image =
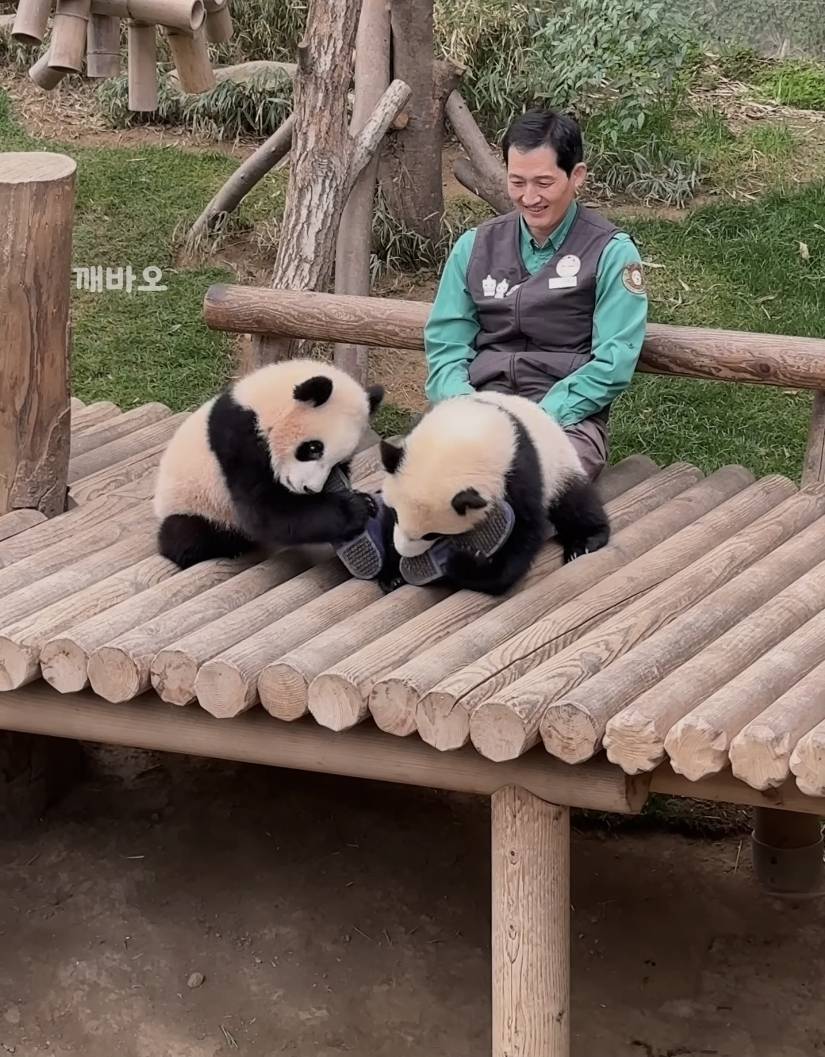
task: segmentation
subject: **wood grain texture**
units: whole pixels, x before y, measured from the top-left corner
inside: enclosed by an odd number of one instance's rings
[[[542,801],[522,788],[510,785],[493,793],[491,815],[492,885],[492,1057],[570,1057],[570,809]]]
[[[341,583],[348,574],[340,562],[333,560],[302,571],[204,625],[194,629],[185,636],[164,647],[166,662],[185,664],[197,674],[202,665],[214,658],[240,659],[245,656],[244,649],[251,642],[250,652],[259,647],[277,648],[277,639],[269,635],[269,627],[286,615]],[[166,680],[167,664],[162,661],[153,668],[156,682],[174,698],[180,691],[175,679]],[[211,701],[207,688],[212,685],[207,681],[201,705],[211,712]],[[236,712],[242,711],[239,701]],[[177,700],[173,703],[188,703]],[[194,680],[190,688],[195,689]]]
[[[297,290],[325,289],[330,284],[335,258],[335,236],[347,185],[351,146],[347,126],[347,94],[353,71],[353,54],[361,0],[314,0],[303,38],[298,47],[298,67],[293,86],[294,126],[286,201],[271,284]],[[276,339],[259,330],[251,342],[254,361],[262,364],[305,349],[280,336]]]
[[[69,466],[69,481],[72,486],[81,480],[108,469],[132,457],[137,456],[159,445],[166,445],[178,428],[188,417],[186,412],[160,417],[132,431],[75,455],[71,459]],[[114,425],[121,428],[125,414],[118,418]],[[94,435],[93,430],[84,433],[82,440]]]
[[[18,509],[35,509],[52,518],[65,509],[70,436],[69,375],[69,313],[72,233],[75,193],[75,161],[65,156],[46,152],[8,153],[0,155],[0,262],[0,348],[3,358],[3,399],[0,403],[0,515]]]
[[[674,771],[694,781],[722,770],[730,764],[728,752],[733,738],[745,725],[773,702],[825,657],[825,565],[821,563],[740,623],[726,644],[734,648],[757,641],[765,651],[749,665],[741,659],[754,656],[752,650],[737,652],[736,674],[674,725],[665,739],[665,748]],[[720,639],[711,650],[715,655]]]
[[[825,391],[817,390],[814,394],[811,419],[809,428],[801,480],[803,486],[825,481]]]
[[[172,752],[383,781],[483,795],[489,795],[506,784],[517,784],[545,800],[601,811],[637,814],[646,799],[647,785],[600,761],[574,769],[551,760],[543,753],[535,753],[512,764],[492,765],[469,748],[445,757],[415,739],[392,739],[369,727],[359,728],[342,738],[310,721],[280,725],[260,711],[250,712],[229,723],[217,723],[199,709],[172,709],[150,692],[139,702],[115,705],[107,704],[89,691],[61,696],[41,681],[0,696],[0,728]]]
[[[401,665],[390,670],[375,683],[369,702],[371,712],[378,726],[389,733],[405,736],[418,729],[424,740],[438,748],[456,748],[455,735],[463,745],[469,736],[468,724],[452,723],[447,716],[441,725],[441,713],[431,711],[432,699],[427,696],[434,687],[467,667],[532,622],[594,583],[613,565],[628,560],[619,535],[629,525],[686,488],[701,476],[699,470],[683,465],[675,465],[611,499],[608,493],[622,481],[605,476],[602,487],[616,547],[600,553],[598,560],[561,569],[557,544],[551,542],[545,549],[543,560],[515,592],[495,605],[478,606],[470,624],[453,628],[447,637],[426,650],[419,650]],[[462,592],[438,607],[439,611],[461,604]],[[555,569],[551,580],[545,578]]]
[[[733,776],[729,770],[713,775],[694,783],[682,776],[674,774],[668,763],[664,763],[649,775],[649,791],[667,795],[694,798],[715,802],[763,807],[783,811],[809,813],[825,817],[825,799],[805,795],[793,780],[788,780],[780,787],[762,792],[753,789]]]
[[[818,664],[742,729],[732,741],[730,749],[731,770],[736,777],[756,790],[772,790],[786,782],[791,772],[790,763],[792,753],[800,739],[814,727],[825,720],[825,661]]]
[[[476,186],[469,189],[489,203],[499,214],[508,212],[514,207],[508,195],[506,169],[499,155],[494,154],[457,88],[449,96],[446,103],[445,112],[456,136],[467,155]],[[459,181],[466,185],[460,174],[470,176],[467,168],[456,165],[454,170]]]
[[[49,638],[71,626],[109,610],[126,599],[131,599],[152,586],[174,575],[175,565],[159,555],[152,554],[135,564],[95,581],[63,598],[32,612],[25,617],[0,629],[0,690],[13,689],[36,678],[40,673],[41,648]]]
[[[104,421],[110,420],[122,414],[118,406],[109,401],[96,401],[72,412],[72,433],[79,433]]]
[[[815,726],[800,738],[791,755],[790,766],[798,788],[804,795],[825,797],[825,720]]]
[[[212,559],[184,570],[88,619],[75,620],[68,629],[47,639],[41,648],[40,661],[42,677],[54,688],[62,693],[79,691],[88,686],[88,659],[94,650],[185,602],[196,598],[210,589],[252,567],[252,559]]]
[[[26,509],[19,509],[0,516],[0,541],[6,540],[45,521],[47,517],[41,511]]]
[[[432,305],[406,300],[337,295],[305,290],[267,289],[237,285],[212,285],[206,292],[203,309],[204,319],[212,329],[243,333],[276,334],[319,341],[351,341],[370,346],[423,350],[423,328]],[[649,324],[638,367],[639,371],[712,380],[760,383],[803,389],[825,389],[825,343],[823,339]]]
[[[0,543],[0,570],[48,549],[59,543],[69,543],[60,554],[65,555],[72,552],[72,542],[91,547],[100,546],[93,539],[105,538],[106,529],[100,526],[106,521],[116,522],[129,510],[134,515],[136,506],[147,510],[153,487],[153,475],[149,474],[126,485],[104,497],[74,508],[65,513],[41,523],[14,537]],[[52,552],[44,556],[43,565],[33,561],[27,566],[31,571],[30,581],[36,579],[39,573],[45,572],[47,563],[52,564]],[[86,535],[91,530],[105,534],[100,537]],[[0,585],[2,585],[4,572],[0,571]],[[52,568],[60,567],[58,562]]]
[[[562,597],[561,604],[437,686],[422,701],[420,713],[446,729],[448,736],[472,732],[472,719],[483,704],[485,711],[476,721],[476,736],[482,739],[486,723],[492,718],[496,737],[512,738],[521,747],[522,738],[538,736],[537,700],[524,710],[490,704],[554,655],[569,656],[579,640],[587,640],[588,629],[617,618],[622,610],[636,607],[673,574],[708,550],[708,538],[726,538],[794,490],[788,481],[773,481],[773,488],[756,483],[743,488],[748,480],[732,468],[704,481],[639,522],[639,526],[626,530],[631,546],[615,569],[609,572],[611,546],[624,552],[625,540],[621,532],[609,547],[586,558],[595,569],[591,584],[580,593]],[[568,574],[575,589],[575,570]],[[518,751],[515,745],[505,751]]]
[[[665,740],[672,727],[707,697],[715,693],[785,635],[817,612],[815,599],[797,611],[792,604],[785,625],[764,624],[757,616],[778,597],[777,615],[783,613],[783,593],[815,566],[818,555],[825,542],[825,519],[819,519],[714,592],[611,666],[609,710],[595,704],[594,715],[616,712],[607,721],[604,738],[608,758],[632,775],[653,769],[665,758]],[[588,712],[607,687],[606,671],[564,698]]]
[[[317,635],[346,621],[353,611],[359,612],[380,594],[380,589],[374,582],[349,579],[339,583],[303,604],[289,601],[278,611],[283,614],[256,634],[217,654],[201,666],[194,679],[179,683],[179,692],[182,698],[190,690],[202,707],[218,718],[230,718],[254,706],[259,700],[259,677],[263,669],[277,657]]]
[[[377,155],[364,168],[351,190],[343,209],[336,239],[335,290],[337,294],[369,295],[373,204],[378,167]],[[354,97],[350,127],[351,137],[362,129],[390,82],[390,23],[389,6],[386,0],[362,0],[355,50]],[[367,375],[367,348],[356,344],[339,344],[335,350],[335,362],[364,385]]]
[[[611,662],[786,539],[825,511],[825,496],[794,495],[777,506],[778,499],[794,487],[784,478],[765,478],[659,546],[656,562],[653,551],[635,565],[627,586],[633,592],[634,581],[650,583],[650,590],[612,617],[568,646],[554,657],[535,666],[535,661],[548,647],[543,644],[533,651],[531,670],[489,698],[471,714],[470,733],[475,747],[489,758],[509,758],[526,750],[544,730],[539,726],[549,704],[607,666]],[[550,730],[544,742],[549,752],[566,752],[566,747],[554,744]],[[649,582],[650,566],[660,568],[658,587]],[[630,565],[624,572],[630,578]]]
[[[740,621],[766,603],[816,563],[816,553],[810,546],[825,545],[825,521],[820,519],[811,526],[811,532],[804,531],[695,604],[690,609],[578,687],[560,697],[549,706],[542,722],[551,744],[565,745],[563,758],[570,762],[588,758],[601,748],[603,736],[613,761],[619,763],[622,742],[620,713],[644,692],[657,686],[663,679],[697,654]],[[630,750],[638,749],[638,743],[631,737]],[[615,718],[616,722],[608,736],[606,731]]]
[[[274,588],[305,571],[309,563],[305,556],[298,554],[285,554],[256,565],[218,583],[160,615],[136,626],[94,650],[88,659],[87,671],[91,686],[98,695],[109,701],[119,702],[130,700],[150,687],[150,665],[155,654],[172,642],[191,632],[217,621]]]
[[[106,420],[81,432],[73,431],[71,441],[71,460],[90,451],[131,435],[145,427],[170,417],[172,413],[169,408],[160,403],[148,403],[126,412],[111,420]]]
[[[70,498],[79,505],[85,504],[99,498],[104,498],[134,481],[145,478],[147,474],[155,471],[167,446],[164,442],[124,459],[76,481],[70,486]]]

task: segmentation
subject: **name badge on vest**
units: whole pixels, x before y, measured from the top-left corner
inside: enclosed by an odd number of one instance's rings
[[[581,268],[581,261],[579,257],[572,254],[568,254],[563,257],[557,262],[556,269],[557,275],[548,279],[548,289],[555,289],[576,287],[578,282],[577,276]]]

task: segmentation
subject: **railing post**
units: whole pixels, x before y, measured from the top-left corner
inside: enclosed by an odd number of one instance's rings
[[[0,374],[0,515],[18,509],[36,509],[50,517],[65,511],[70,437],[69,338],[72,232],[75,189],[75,161],[63,155],[37,152],[0,154],[0,352],[3,358]]]

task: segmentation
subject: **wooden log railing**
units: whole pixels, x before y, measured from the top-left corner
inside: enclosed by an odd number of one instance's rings
[[[431,307],[425,302],[233,285],[212,285],[204,299],[204,319],[211,328],[227,332],[269,334],[327,342],[350,342],[371,346],[423,351],[423,329]],[[797,389],[825,390],[825,339],[676,326],[650,323],[638,367],[642,372],[709,380],[766,384]]]

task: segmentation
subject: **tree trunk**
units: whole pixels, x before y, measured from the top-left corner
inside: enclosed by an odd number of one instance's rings
[[[298,66],[294,91],[295,130],[292,141],[292,156],[285,208],[272,282],[273,286],[315,290],[325,288],[331,279],[335,253],[335,236],[342,207],[349,160],[347,120],[347,93],[352,75],[354,46],[361,0],[312,0],[308,8],[305,36],[298,48]],[[295,342],[269,336],[253,338],[252,356],[259,364],[294,354],[299,349]]]
[[[374,195],[378,164],[377,155],[364,169],[352,189],[343,212],[337,238],[335,274],[335,293],[368,295],[370,287],[370,260]],[[351,130],[354,136],[362,129],[389,84],[390,74],[390,24],[388,0],[364,0],[359,25],[356,47],[354,96]],[[367,377],[368,351],[365,346],[339,344],[335,351],[335,362],[364,385]]]
[[[458,83],[459,70],[433,59],[433,0],[393,0],[391,12],[393,75],[410,85],[412,92],[408,108],[409,120],[405,128],[396,135],[386,154],[381,176],[382,192],[394,217],[407,228],[435,242],[440,236],[443,209],[441,155],[443,140],[443,108],[447,97]]]

